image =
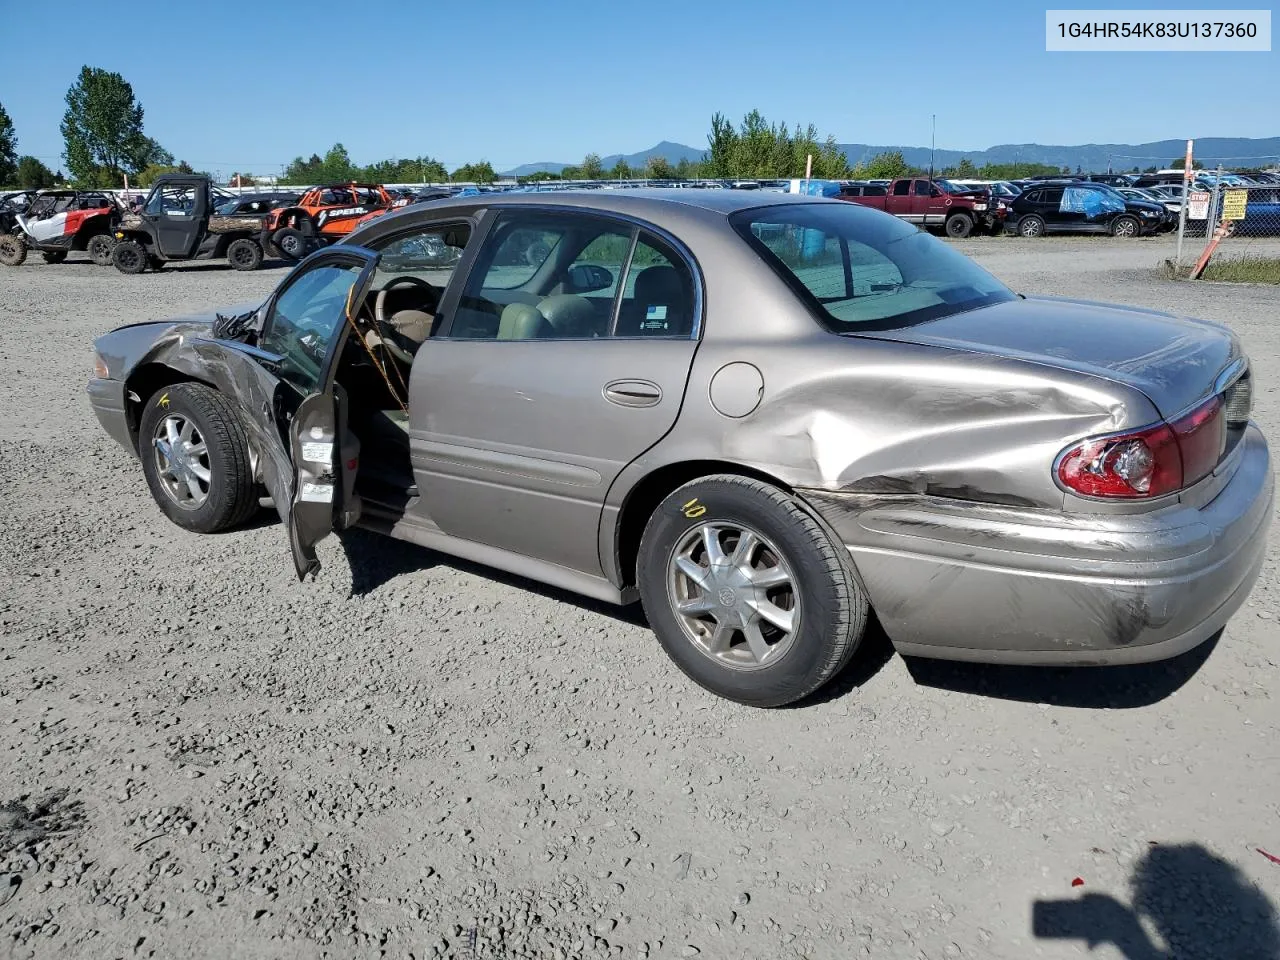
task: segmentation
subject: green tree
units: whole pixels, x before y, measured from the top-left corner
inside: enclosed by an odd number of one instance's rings
[[[634,172],[628,163],[624,158],[619,158],[609,172],[609,176],[613,179],[624,180],[634,177]]]
[[[150,187],[159,176],[181,172],[177,166],[172,164],[156,164],[149,165],[137,173],[132,180],[132,185],[139,187]]]
[[[12,182],[18,172],[17,141],[15,130],[12,121],[1,103],[0,105],[0,184]]]
[[[18,161],[16,168],[16,181],[19,186],[30,189],[44,189],[56,186],[59,179],[44,163],[34,156],[23,156]]]
[[[321,171],[322,175],[321,179],[325,182],[333,182],[353,180],[359,178],[359,172],[354,166],[344,145],[340,142],[334,144],[327,152],[323,160]]]
[[[541,170],[533,173],[521,178],[521,182],[532,183],[544,182],[545,181],[562,179],[561,174],[549,171]]]
[[[135,173],[154,163],[172,163],[172,157],[143,132],[143,108],[136,100],[131,85],[118,73],[85,66],[66,94],[67,109],[60,126],[65,143],[64,155],[70,172],[75,180],[88,185],[119,186],[125,173]]]
[[[496,174],[488,160],[475,163],[465,164],[453,171],[450,179],[455,182],[471,182],[479,184],[486,184],[494,182],[497,178]]]
[[[645,172],[645,176],[650,179],[671,179],[674,173],[669,162],[665,157],[656,154],[650,156],[646,159]]]
[[[565,180],[577,180],[582,179],[582,175],[581,168],[575,165],[564,166],[560,172],[560,179]]]
[[[911,173],[911,168],[907,163],[901,151],[886,151],[872,157],[869,161],[854,168],[853,175],[860,179],[892,179],[906,176]]]
[[[708,177],[722,179],[732,176],[738,136],[731,122],[717,111],[712,118],[712,127],[708,137],[708,151],[704,156],[705,173]]]
[[[1169,168],[1174,169],[1181,170],[1185,168],[1185,157],[1177,157],[1169,163]]]
[[[604,170],[599,155],[595,153],[590,153],[586,155],[580,168],[582,179],[597,180],[604,178]]]
[[[954,176],[959,179],[976,179],[978,172],[977,168],[969,158],[965,157],[958,162],[955,168]]]

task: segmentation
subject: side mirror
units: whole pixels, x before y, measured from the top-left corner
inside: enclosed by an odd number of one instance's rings
[[[611,271],[601,266],[592,264],[576,264],[568,270],[567,285],[570,293],[581,294],[605,289],[611,286],[615,280]]]

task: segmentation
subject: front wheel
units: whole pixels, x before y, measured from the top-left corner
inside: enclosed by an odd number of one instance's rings
[[[1125,238],[1132,238],[1138,236],[1141,230],[1139,222],[1134,218],[1130,216],[1121,216],[1114,221],[1111,228],[1111,232],[1113,236]]]
[[[24,263],[27,255],[27,247],[22,237],[11,234],[0,235],[0,263],[9,266],[19,266]]]
[[[272,242],[285,258],[292,260],[301,260],[307,255],[307,239],[299,230],[289,227],[278,229],[272,236]]]
[[[637,558],[638,585],[647,618],[667,654],[691,679],[716,694],[751,706],[779,706],[805,697],[827,681],[850,661],[864,633],[869,604],[855,580],[846,552],[792,496],[769,484],[736,475],[715,475],[690,482],[669,495],[648,520]]]
[[[146,402],[139,428],[139,453],[150,492],[164,513],[177,525],[196,532],[214,532],[235,526],[251,516],[258,506],[246,432],[232,404],[222,394],[203,384],[186,382],[162,388]]]
[[[130,240],[124,240],[115,244],[112,250],[112,262],[119,271],[126,274],[142,274],[148,267],[148,258],[146,252],[140,243]]]
[[[973,219],[966,214],[959,213],[949,216],[945,222],[945,232],[948,237],[954,239],[963,239],[969,236],[973,227]]]
[[[97,234],[88,241],[86,250],[92,262],[100,266],[108,266],[112,264],[112,253],[115,242],[109,234]]]
[[[244,271],[251,271],[259,268],[263,259],[263,250],[253,239],[241,238],[232,242],[227,249],[227,259],[234,269]]]

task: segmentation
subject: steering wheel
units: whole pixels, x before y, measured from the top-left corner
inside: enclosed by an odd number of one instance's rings
[[[431,283],[414,276],[400,276],[389,281],[378,293],[375,302],[375,316],[379,327],[383,329],[389,326],[389,321],[385,313],[385,303],[388,291],[399,285],[415,285],[423,288],[431,293],[434,301],[432,305],[433,310],[439,304],[440,292]]]

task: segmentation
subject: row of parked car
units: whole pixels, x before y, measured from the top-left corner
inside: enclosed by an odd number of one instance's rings
[[[199,175],[172,175],[159,178],[145,197],[130,198],[109,191],[69,189],[15,192],[0,198],[0,265],[19,266],[35,250],[48,263],[61,263],[74,251],[86,252],[93,261],[131,274],[161,268],[168,261],[225,258],[236,270],[256,270],[267,256],[297,261],[316,248],[343,238],[358,224],[398,207],[451,194],[446,190],[390,190],[381,185],[354,182],[314,187],[302,192],[231,193]]]

